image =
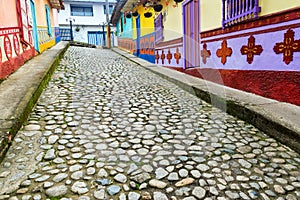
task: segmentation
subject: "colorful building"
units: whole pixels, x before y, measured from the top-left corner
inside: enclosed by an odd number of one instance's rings
[[[107,14],[110,18],[117,0],[108,0],[108,7],[105,0],[64,0],[65,9],[59,12],[58,17],[59,22],[59,26],[61,30],[62,40],[71,40],[70,27],[70,23],[72,23],[72,35],[74,41],[82,42],[95,45],[100,45],[102,46],[107,45],[107,32],[106,28],[107,20]],[[112,46],[114,45],[113,40],[113,34],[112,37]]]
[[[151,23],[153,27],[151,34],[151,28],[147,27],[148,35],[155,34],[155,40],[154,45],[147,43],[143,46],[134,37],[137,32],[135,24],[132,25],[133,37],[124,41],[122,31],[119,35],[120,47],[134,53],[147,48],[155,52],[155,63],[224,85],[281,101],[300,105],[300,1],[288,0],[283,1],[271,0],[224,0],[220,1],[202,0],[187,0],[177,3],[172,0],[134,2],[130,0],[125,3],[122,11],[126,13],[148,9],[154,10],[154,5],[159,4],[163,5],[163,9],[159,12],[154,12]],[[110,22],[120,24],[114,15]],[[139,31],[143,33],[143,25]],[[131,38],[131,45],[127,44]],[[138,15],[143,18],[142,12]],[[132,17],[133,22],[137,20]]]
[[[31,2],[31,3],[35,4],[31,6],[32,16],[37,18],[36,19],[36,26],[37,32],[38,33],[34,32],[33,37],[35,41],[35,43],[39,43],[35,47],[36,51],[40,52],[40,53],[56,44],[56,40],[58,36],[57,32],[55,31],[55,27],[58,27],[57,14],[57,10],[55,9],[60,9],[62,6],[62,1],[58,0],[38,0],[40,1]]]
[[[129,50],[132,53],[137,56],[147,60],[153,63],[155,62],[154,45],[155,45],[154,22],[154,13],[153,9],[145,9],[141,3],[131,9],[139,15],[135,16],[128,11],[132,5],[131,3],[125,3],[122,9],[120,10],[121,12],[119,19],[115,19],[115,23],[117,27],[118,33],[118,47]],[[145,13],[152,15],[149,17],[145,17]]]
[[[55,43],[54,20],[54,13],[53,9],[60,9],[64,6],[62,0],[14,0],[10,1],[1,1],[0,4],[0,79],[4,79],[16,70],[28,60],[37,54],[54,45]]]

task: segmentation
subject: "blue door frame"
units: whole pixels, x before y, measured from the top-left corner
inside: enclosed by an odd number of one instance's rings
[[[35,4],[33,0],[30,0],[30,3],[32,15],[32,33],[34,34],[32,34],[34,42],[34,46],[35,50],[39,52],[39,46],[38,35],[37,26],[36,17]]]
[[[140,17],[139,15],[136,19],[136,26],[137,32],[136,47],[137,47],[136,56],[139,56],[140,54],[140,34],[141,36],[140,31]]]

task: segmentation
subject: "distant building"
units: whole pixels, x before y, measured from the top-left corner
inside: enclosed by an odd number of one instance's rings
[[[107,21],[106,16],[106,12],[109,12],[109,18],[110,18],[117,0],[108,0],[109,4],[109,8],[107,10],[105,0],[65,0],[65,9],[60,11],[58,15],[59,26],[61,31],[62,40],[70,40],[70,20],[72,24],[72,29],[74,41],[77,41],[92,44],[99,45],[103,45],[104,41],[103,36],[107,37],[106,36],[106,27]],[[113,33],[112,36],[113,39]]]
[[[53,46],[60,41],[58,32],[54,32],[58,29],[57,17],[57,10],[63,9],[63,0],[11,0],[9,1],[0,1],[0,80],[6,78],[24,64],[24,62],[30,59],[34,56]]]

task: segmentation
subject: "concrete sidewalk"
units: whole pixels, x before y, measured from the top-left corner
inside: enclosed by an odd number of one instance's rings
[[[250,93],[231,88],[198,78],[173,70],[154,64],[139,58],[126,52],[116,48],[112,50],[136,63],[174,83],[189,92],[223,110],[232,115],[244,120],[260,129],[266,133],[274,137],[284,144],[299,152],[300,152],[300,107],[292,104],[281,102],[271,99],[266,98]]]
[[[13,138],[24,122],[42,92],[44,87],[48,82],[57,64],[69,45],[69,42],[61,42],[32,59],[26,63],[19,69],[0,84],[0,158],[0,162],[9,147],[10,137]]]

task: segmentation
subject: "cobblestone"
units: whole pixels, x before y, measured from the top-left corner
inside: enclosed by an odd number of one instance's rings
[[[159,199],[292,199],[300,199],[300,158],[298,154],[252,126],[215,108],[185,91],[109,50],[70,47],[61,61],[49,84],[43,93],[25,125],[18,133],[0,167],[0,199],[45,199],[60,196],[63,200],[78,199]]]

